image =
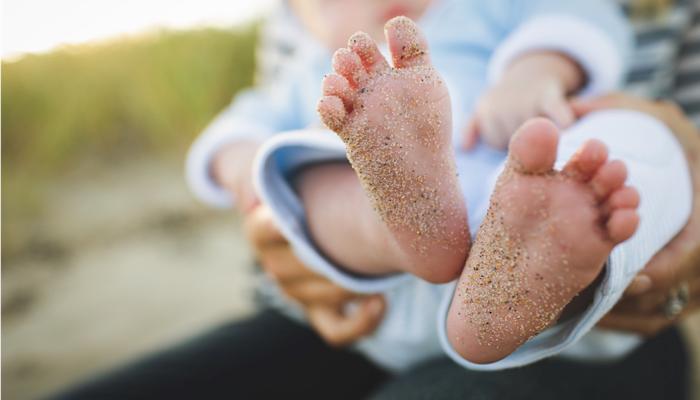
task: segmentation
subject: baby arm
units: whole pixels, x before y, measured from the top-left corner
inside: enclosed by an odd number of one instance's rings
[[[215,155],[210,166],[210,175],[217,184],[231,193],[232,193],[236,200],[236,206],[242,213],[246,214],[259,204],[252,182],[252,171],[253,160],[260,143],[254,140],[242,140],[223,146]]]
[[[592,96],[604,94],[618,88],[624,77],[626,60],[633,46],[632,30],[617,5],[606,0],[529,0],[513,2],[493,2],[492,14],[503,16],[502,24],[511,28],[491,55],[488,68],[489,89],[473,109],[473,119],[466,130],[463,143],[466,148],[473,146],[479,134],[485,143],[500,148],[505,148],[517,127],[529,117],[542,116],[549,118],[561,129],[571,125],[574,119],[570,109],[562,102],[567,95]]]
[[[205,203],[221,208],[229,208],[235,205],[241,211],[248,212],[258,203],[253,188],[251,175],[254,157],[259,146],[277,132],[296,129],[309,123],[300,118],[296,109],[289,105],[300,104],[301,100],[295,87],[302,80],[295,76],[279,78],[268,85],[249,89],[236,96],[236,99],[213,120],[193,143],[188,153],[186,165],[186,175],[189,186],[196,196]]]
[[[583,69],[573,60],[562,53],[546,51],[537,51],[525,54],[512,62],[496,85],[487,91],[478,102],[473,116],[467,128],[464,138],[464,147],[469,148],[474,145],[479,135],[485,143],[493,147],[505,149],[511,137],[519,126],[530,118],[537,116],[546,116],[561,128],[566,128],[574,122],[574,115],[567,101],[567,96],[575,92],[584,86],[586,78]]]

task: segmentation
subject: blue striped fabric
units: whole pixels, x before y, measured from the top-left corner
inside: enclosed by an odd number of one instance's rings
[[[625,91],[642,96],[676,101],[686,112],[696,125],[700,127],[700,3],[694,0],[677,0],[671,3],[668,9],[653,16],[643,16],[633,10],[632,3],[638,0],[619,0],[634,27],[636,39],[636,48],[631,60]]]

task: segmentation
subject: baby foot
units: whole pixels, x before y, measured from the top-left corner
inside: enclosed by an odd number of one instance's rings
[[[457,182],[451,138],[452,129],[450,101],[446,86],[431,64],[425,39],[411,19],[398,17],[386,22],[385,33],[394,66],[390,66],[367,34],[359,32],[350,37],[347,48],[338,49],[333,58],[334,73],[325,77],[323,84],[323,95],[318,105],[318,111],[324,123],[338,134],[345,143],[348,157],[375,209],[389,229],[401,252],[402,265],[396,267],[432,282],[446,282],[456,278],[464,264],[469,246],[469,237],[465,205]]]
[[[465,359],[478,363],[494,362],[508,355],[528,339],[554,323],[565,306],[597,277],[613,247],[631,237],[637,228],[639,219],[636,209],[640,200],[636,190],[624,185],[627,169],[622,161],[607,161],[607,150],[601,142],[593,140],[586,142],[561,172],[553,170],[558,142],[558,131],[549,120],[537,119],[525,123],[511,140],[507,165],[500,177],[490,200],[490,207],[477,235],[474,245],[457,287],[448,315],[447,332],[452,345]]]

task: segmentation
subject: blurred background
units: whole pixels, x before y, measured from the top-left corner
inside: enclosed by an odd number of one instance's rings
[[[37,397],[193,335],[216,324],[253,312],[250,258],[233,212],[213,211],[197,203],[186,189],[182,173],[185,152],[193,139],[241,88],[254,84],[254,50],[260,25],[275,0],[197,0],[2,0],[2,394],[11,400]],[[700,318],[693,318],[684,327],[695,344],[696,360],[700,346]]]
[[[252,277],[248,268],[249,255],[240,236],[234,214],[211,211],[195,201],[186,188],[182,175],[184,154],[193,139],[238,90],[253,83],[254,51],[258,27],[274,1],[200,0],[196,1],[66,0],[2,0],[2,395],[9,399],[35,398],[55,389],[190,336],[213,325],[251,312]]]

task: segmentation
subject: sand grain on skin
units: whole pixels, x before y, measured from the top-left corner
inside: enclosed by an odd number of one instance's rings
[[[392,69],[375,77],[359,90],[359,99],[353,114],[353,122],[339,133],[346,144],[348,157],[372,203],[382,220],[390,226],[415,233],[416,237],[412,246],[419,251],[426,249],[423,240],[441,239],[445,248],[464,244],[463,237],[444,235],[443,228],[448,220],[458,218],[464,204],[446,193],[454,190],[456,183],[456,171],[450,146],[443,137],[442,109],[432,100],[413,95],[412,88],[403,93],[396,93],[396,85],[390,81],[400,79],[431,90],[444,84],[430,67],[415,67],[409,71]],[[381,108],[380,117],[369,118],[364,100],[370,97],[372,106]]]
[[[516,199],[505,196],[493,196],[486,216],[479,230],[456,294],[459,308],[458,315],[465,323],[475,328],[478,344],[497,347],[516,339],[521,343],[550,326],[561,312],[565,304],[561,301],[571,290],[568,280],[568,261],[564,252],[561,256],[560,265],[565,266],[556,271],[547,264],[555,252],[559,252],[558,243],[553,243],[559,221],[554,220],[530,231],[521,233],[505,222],[505,213],[535,214],[544,222],[550,219],[547,209],[548,195],[542,186],[533,185],[530,189],[531,198],[521,204]],[[494,193],[498,194],[503,184],[518,185],[512,178],[517,168],[509,165],[498,180]],[[539,246],[532,248],[524,244],[533,237],[539,238]],[[538,175],[549,179],[563,179],[556,172]]]

